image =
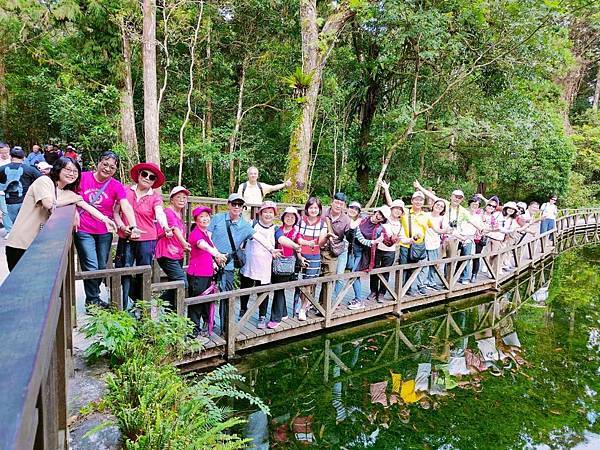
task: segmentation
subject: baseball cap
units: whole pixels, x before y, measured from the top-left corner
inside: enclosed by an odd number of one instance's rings
[[[170,198],[177,194],[181,192],[185,192],[188,196],[190,195],[190,191],[185,188],[186,187],[180,186],[175,186],[171,191],[169,195],[169,199]]]
[[[464,199],[464,192],[462,190],[458,189],[457,189],[452,192],[452,195],[457,196],[463,197]]]
[[[245,201],[243,197],[239,194],[237,193],[234,193],[230,194],[227,201],[229,202],[227,203],[232,203],[236,201],[238,201],[244,203],[245,203]]]

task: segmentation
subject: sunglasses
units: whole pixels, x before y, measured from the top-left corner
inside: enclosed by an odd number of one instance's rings
[[[155,181],[157,178],[157,176],[151,172],[150,172],[143,170],[141,171],[140,172],[140,176],[147,179],[151,181]]]
[[[244,203],[235,202],[230,204],[234,207],[242,208],[244,205]]]
[[[487,204],[486,207],[492,207],[496,208],[498,206],[495,204]]]

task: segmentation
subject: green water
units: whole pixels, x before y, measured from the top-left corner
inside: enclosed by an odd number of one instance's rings
[[[247,376],[248,388],[270,405],[272,415],[268,418],[248,411],[247,435],[255,438],[254,448],[371,448],[375,449],[416,448],[470,449],[513,448],[600,448],[600,276],[600,247],[589,247],[566,253],[531,276],[524,277],[501,292],[406,315],[402,320],[391,318],[292,343],[287,343],[245,356],[237,366]],[[462,347],[478,351],[477,341],[492,336],[516,335],[521,344],[520,359],[499,361],[488,370],[450,379],[461,384],[439,396],[428,393],[420,402],[407,404],[402,401],[386,406],[372,401],[370,385],[388,381],[383,401],[387,403],[392,393],[392,372],[400,374],[403,380],[415,380],[418,363],[446,363],[450,354],[460,356]],[[511,353],[519,355],[518,347],[510,347]],[[533,300],[527,293],[537,291]]]

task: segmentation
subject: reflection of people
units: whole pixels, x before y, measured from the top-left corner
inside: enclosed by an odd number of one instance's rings
[[[259,172],[257,168],[253,166],[248,168],[248,180],[240,185],[237,192],[240,195],[244,198],[245,202],[251,205],[258,205],[262,204],[264,197],[268,194],[291,186],[291,180],[287,180],[281,183],[274,185],[265,184],[258,181]]]

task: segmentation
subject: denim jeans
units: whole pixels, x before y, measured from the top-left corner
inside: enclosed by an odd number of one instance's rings
[[[186,274],[183,268],[183,259],[178,260],[162,257],[157,259],[158,264],[165,273],[169,281],[184,281],[186,290],[188,287],[188,283]],[[176,311],[177,306],[175,303],[175,290],[171,289],[164,291],[161,297],[164,301],[168,302],[172,311]]]
[[[418,295],[417,289],[424,289],[426,285],[427,281],[428,271],[426,267],[420,271],[416,279],[410,287],[407,292],[408,295]],[[408,258],[409,248],[401,246],[400,249],[400,264],[408,264]],[[404,284],[409,279],[412,273],[412,270],[404,270]]]
[[[554,219],[550,219],[546,218],[547,219],[542,219],[540,225],[540,234],[542,234],[555,228],[556,224]],[[554,236],[550,234],[550,240],[554,242]]]
[[[75,232],[75,243],[82,271],[90,271],[101,270],[106,268],[110,252],[113,235],[111,233],[99,234],[92,234],[84,232]],[[100,285],[103,278],[84,280],[84,289],[86,296],[86,305],[93,304],[100,304]]]
[[[345,273],[346,265],[347,267],[347,262],[349,257],[348,250],[346,250],[338,256],[337,261],[336,274],[341,274]],[[344,282],[339,280],[335,284],[334,293],[334,297],[336,297],[343,287]]]
[[[13,223],[14,224],[16,220],[16,218],[21,208],[22,204],[23,203],[16,203],[12,204],[7,204],[8,215],[9,215],[11,223],[11,228]]]
[[[443,288],[444,286],[443,282],[433,266],[430,266],[428,272],[427,282],[426,284],[431,287],[438,288]],[[430,250],[426,250],[427,254],[427,261],[435,261],[440,259],[440,248]],[[442,274],[443,272],[443,268],[440,268],[441,264],[438,264],[438,269],[439,267]]]
[[[5,195],[0,195],[0,211],[2,211],[3,223],[3,224],[7,234],[11,231],[13,223],[8,213],[7,205],[5,199]]]
[[[360,264],[361,258],[361,254],[360,252],[354,253],[350,255],[349,260],[351,264],[351,272],[359,272],[358,269]],[[354,282],[352,286],[354,293],[355,299],[361,299],[361,281],[360,277],[357,277]]]
[[[156,240],[140,241],[119,238],[114,264],[115,268],[129,267],[145,265],[151,265],[154,254],[156,244]],[[123,304],[124,309],[130,309],[129,299],[135,300],[140,298],[142,293],[141,286],[141,276],[139,275],[134,277],[130,276],[122,276]],[[151,299],[142,299],[146,301]]]
[[[375,263],[374,268],[379,268],[392,266],[394,264],[395,256],[395,251],[384,251],[377,249],[375,256]],[[384,284],[380,279],[378,275],[370,275],[370,289],[371,293],[376,294],[382,297],[387,293],[387,289]],[[390,280],[389,279],[389,273],[381,274],[386,281]]]
[[[473,254],[474,249],[474,245],[472,241],[468,243],[462,243],[460,247],[460,256],[468,256]],[[459,282],[470,281],[471,275],[472,265],[472,261],[468,261],[459,279]]]

